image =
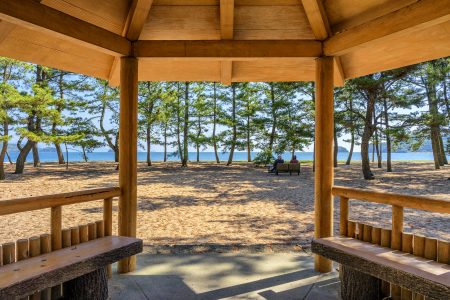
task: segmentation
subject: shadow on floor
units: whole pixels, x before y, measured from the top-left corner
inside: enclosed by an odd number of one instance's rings
[[[191,255],[163,255],[143,254],[139,256],[137,271],[126,275],[115,275],[110,282],[111,299],[181,299],[185,300],[196,299],[208,300],[223,299],[264,299],[273,300],[296,299],[339,299],[339,282],[337,273],[321,274],[313,271],[313,259],[310,255],[295,253],[275,253],[273,254],[213,254]]]

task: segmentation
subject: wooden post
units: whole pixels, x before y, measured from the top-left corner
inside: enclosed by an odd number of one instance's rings
[[[87,242],[89,240],[88,229],[88,225],[79,225],[79,230],[80,238],[79,242],[82,243]]]
[[[395,250],[401,250],[402,246],[402,242],[401,237],[402,239],[403,225],[403,217],[404,211],[403,207],[395,205],[393,205],[392,208],[392,225],[391,244],[391,248]]]
[[[315,119],[315,218],[315,238],[329,237],[333,235],[333,198],[331,190],[333,183],[333,167],[334,119],[334,99],[333,90],[334,86],[333,77],[333,70],[334,64],[333,57],[321,57],[316,60],[316,76]],[[332,261],[317,255],[315,257],[315,270],[321,272],[330,272],[332,269]]]
[[[40,255],[41,253],[41,248],[40,237],[35,237],[37,236],[33,237],[30,237],[29,240],[29,253],[30,257],[34,257]],[[32,300],[40,300],[41,298],[41,293],[39,292],[37,292],[32,295],[30,295],[29,299]]]
[[[60,206],[56,207],[52,207],[51,210],[51,241],[52,251],[58,250],[62,248],[62,208],[63,207]]]
[[[339,223],[340,229],[340,235],[345,236],[347,236],[348,221],[349,207],[349,199],[346,197],[341,196],[340,199],[340,225]]]
[[[104,199],[103,208],[104,231],[104,235],[107,236],[111,236],[112,234],[112,214],[113,198],[106,198],[108,199]]]
[[[119,199],[119,224],[118,228],[120,236],[136,237],[137,201],[137,107],[138,103],[137,99],[138,89],[138,60],[134,57],[121,57],[120,80],[120,115],[119,138],[119,186],[121,189],[121,195]],[[126,273],[135,270],[136,262],[136,258],[133,256],[119,261],[118,268],[119,273]]]

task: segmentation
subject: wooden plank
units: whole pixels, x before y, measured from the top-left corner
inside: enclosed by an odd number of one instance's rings
[[[359,223],[357,224],[358,230],[357,239],[358,239],[362,241],[364,240],[364,225],[363,223]]]
[[[381,228],[376,227],[372,227],[372,231],[371,235],[372,239],[372,243],[379,245],[381,245]]]
[[[372,235],[371,237],[372,231],[372,226],[370,225],[364,224],[363,229],[363,240],[366,242],[372,242]]]
[[[122,192],[119,199],[119,236],[136,237],[137,217],[137,135],[138,131],[137,127],[138,107],[138,62],[136,58],[128,57],[121,57],[120,80],[120,108],[119,145],[120,155],[119,166],[119,185]],[[119,262],[118,269],[119,273],[126,273],[134,270],[136,266],[136,262],[135,257],[127,257]]]
[[[355,230],[356,226],[355,222],[351,221],[348,221],[347,236],[350,237],[355,238]]]
[[[88,225],[88,238],[89,240],[93,240],[97,238],[97,232],[96,223],[91,222],[91,223],[86,224]]]
[[[373,20],[337,34],[331,37],[324,42],[324,53],[331,56],[340,55],[350,52],[357,48],[373,41],[393,35],[403,34],[409,32],[411,32],[445,22],[450,20],[450,0],[422,0]]]
[[[99,200],[111,197],[116,197],[120,196],[120,188],[117,187],[113,188],[105,188],[95,189],[73,192],[42,196],[23,198],[19,199],[5,200],[0,201],[0,216],[10,214],[55,207],[98,200]]]
[[[32,0],[23,0],[19,1],[13,0],[4,0],[0,2],[0,17],[9,22],[53,34],[54,36],[76,42],[99,51],[114,55],[128,55],[131,48],[130,42],[126,39],[116,34],[61,12]]]
[[[402,233],[402,247],[401,251],[407,253],[412,254],[413,252],[413,235],[409,233]],[[403,288],[401,290],[401,299],[404,300],[411,300],[413,295],[412,291],[411,291],[407,289]]]
[[[312,252],[323,256],[367,274],[374,276],[383,280],[397,284],[400,286],[429,297],[433,297],[436,299],[447,299],[450,295],[450,272],[448,272],[448,265],[439,263],[398,251],[359,241],[351,238],[339,237],[331,237],[313,240],[312,244]]]
[[[334,186],[332,190],[334,196],[344,196],[350,199],[356,199],[361,201],[365,201],[377,203],[394,205],[428,211],[443,213],[450,213],[450,200],[440,200],[427,197],[389,193],[381,192],[338,186]]]
[[[221,39],[233,39],[234,29],[234,0],[220,0],[220,21]]]
[[[80,236],[79,227],[72,227],[70,228],[71,232],[71,245],[78,245],[80,242]]]
[[[27,296],[39,290],[56,285],[62,282],[68,281],[98,269],[123,258],[142,252],[143,247],[142,240],[126,237],[110,236],[84,243],[77,246],[63,249],[39,256],[31,258],[1,267],[0,278],[0,298],[5,298],[13,296]]]
[[[233,62],[231,61],[225,61],[221,62],[221,83],[224,85],[231,85],[232,81]]]
[[[136,57],[176,59],[185,58],[202,58],[222,60],[226,58],[232,60],[240,58],[274,58],[317,57],[321,55],[321,43],[313,40],[283,41],[276,40],[272,41],[247,41],[223,40],[221,41],[139,41],[134,44],[134,53]]]
[[[319,238],[328,237],[333,235],[333,202],[332,189],[334,173],[333,166],[329,162],[333,160],[333,138],[334,132],[333,123],[334,110],[333,91],[334,87],[333,74],[334,65],[332,57],[321,57],[316,60],[316,69],[315,124],[315,141],[316,145],[315,154],[315,182],[320,182],[320,184],[316,184],[314,193],[315,229],[314,238]],[[321,256],[315,255],[315,270],[321,272],[330,272],[332,269],[332,262]]]

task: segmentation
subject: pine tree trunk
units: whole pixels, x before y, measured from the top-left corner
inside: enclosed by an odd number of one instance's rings
[[[7,150],[5,153],[8,160],[10,164],[13,164],[12,160]]]
[[[334,166],[335,168],[338,167],[338,142],[336,126],[334,126],[334,160]]]
[[[58,161],[59,164],[65,164],[64,156],[61,149],[60,144],[55,143],[54,145],[57,153]]]
[[[167,160],[167,123],[165,123],[164,130],[164,157],[163,161],[166,162]]]
[[[251,143],[250,126],[250,116],[247,116],[247,161],[250,162],[252,161],[251,154]]]
[[[269,139],[269,149],[272,153],[273,152],[273,148],[275,136],[277,125],[277,117],[275,109],[275,97],[274,88],[272,83],[270,83],[271,91],[271,103],[272,109],[271,107],[272,119],[272,127]]]
[[[354,123],[353,114],[353,100],[350,96],[349,102],[350,114],[351,132],[351,143],[349,152],[348,157],[346,163],[346,165],[350,165],[354,149],[355,139],[355,131],[354,127],[355,127]]]
[[[369,152],[369,143],[371,138],[373,134],[373,126],[372,124],[374,107],[375,103],[375,99],[374,95],[369,95],[369,99],[367,105],[366,115],[363,133],[361,143],[361,150],[362,168],[364,179],[371,180],[375,178],[372,172],[370,167]]]
[[[384,113],[385,125],[386,133],[385,131],[386,145],[387,155],[386,159],[387,165],[387,172],[392,172],[391,148],[390,128],[389,121],[389,116],[386,97],[383,99]]]
[[[351,143],[348,156],[346,163],[346,165],[350,165],[351,163],[353,152],[354,151],[355,137],[354,131],[352,129],[351,136]]]
[[[227,165],[227,166],[232,164],[234,153],[236,143],[237,135],[236,113],[236,87],[233,83],[232,88],[232,121],[233,125],[232,132],[233,130],[232,137],[231,146],[228,160]]]
[[[0,180],[4,180],[5,178],[5,174],[4,165],[5,155],[7,152],[8,144],[8,140],[4,140],[2,143],[2,147],[0,151]],[[8,124],[9,123],[5,122],[3,124],[3,135],[7,138],[9,134],[8,129]]]
[[[199,116],[197,121],[198,129],[197,135],[196,148],[196,161],[199,162],[200,160],[200,146],[199,141],[201,134],[201,119]]]
[[[214,93],[213,95],[214,99],[213,110],[213,127],[212,138],[214,151],[216,162],[216,163],[220,163],[220,161],[217,149],[217,139],[216,134],[217,114],[217,100],[216,87],[216,83],[214,83],[213,88]]]
[[[22,148],[17,158],[16,163],[15,174],[23,174],[25,165],[26,159],[29,153],[32,149],[34,144],[34,142],[30,140],[28,140],[26,144]]]
[[[444,165],[448,164],[448,161],[446,156],[444,144],[441,132],[439,129],[439,137],[440,151],[441,159]]]
[[[151,127],[149,126],[147,126],[146,130],[146,134],[147,152],[147,158],[146,156],[147,162],[147,166],[151,166],[152,165],[151,158]]]
[[[178,151],[181,164],[183,161],[183,155],[181,141],[181,119],[180,115],[181,111],[180,90],[180,83],[178,83],[177,90],[177,141]]]
[[[189,82],[185,82],[185,106],[184,115],[183,146],[183,152],[182,167],[187,167],[188,157],[188,136],[189,116]]]
[[[437,130],[435,126],[432,126],[430,132],[431,130],[431,140],[433,155],[434,159],[435,169],[440,169],[441,164],[440,161],[441,156],[440,155],[440,146],[438,134]]]
[[[380,149],[380,145],[379,141],[378,130],[376,130],[375,133],[375,143],[377,158],[377,166],[378,168],[382,168],[381,156]]]
[[[87,158],[86,148],[84,147],[82,147],[82,152],[83,160],[86,162],[88,162],[88,156]]]
[[[39,154],[38,145],[37,141],[33,146],[32,148],[33,162],[33,166],[36,167],[40,167],[41,165]]]

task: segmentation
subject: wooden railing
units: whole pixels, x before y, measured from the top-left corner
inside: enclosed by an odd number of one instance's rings
[[[339,229],[340,235],[354,238],[396,250],[400,250],[418,256],[444,263],[450,263],[450,242],[403,232],[404,212],[404,208],[409,208],[428,211],[438,213],[450,214],[450,201],[418,196],[379,192],[338,186],[334,186],[332,190],[333,195],[340,197],[340,218]],[[389,205],[392,205],[392,223],[390,229],[386,228],[377,227],[362,223],[349,220],[349,200],[356,200]],[[390,293],[393,299],[412,299],[412,293],[395,285],[389,287],[389,283],[383,283],[383,290],[386,297]],[[422,299],[422,295],[415,295],[415,299]]]
[[[112,218],[113,198],[120,196],[120,188],[116,187],[111,187],[58,194],[9,200],[0,200],[0,216],[43,209],[50,208],[50,234],[46,233],[39,236],[34,236],[27,239],[19,239],[16,243],[12,242],[2,244],[0,248],[1,257],[0,261],[0,265],[12,263],[24,259],[79,244],[94,239],[112,235]],[[69,205],[93,201],[103,200],[103,219],[98,221],[65,229],[62,228],[62,207]],[[51,298],[47,290],[29,297],[32,299],[37,299],[41,296],[46,299],[57,299],[60,295],[60,287],[56,287],[51,289]],[[107,273],[111,274],[111,268],[109,265]]]

